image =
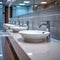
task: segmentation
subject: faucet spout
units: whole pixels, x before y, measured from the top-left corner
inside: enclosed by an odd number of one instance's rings
[[[29,30],[29,21],[27,21],[27,26],[28,26],[27,30]]]
[[[20,21],[18,19],[18,24],[20,27]]]
[[[48,22],[46,24],[42,24],[38,27],[40,28],[42,25],[46,25],[49,32],[50,32],[50,21],[46,21]]]
[[[41,24],[39,27],[39,29],[42,25],[46,25],[47,27],[47,24]]]

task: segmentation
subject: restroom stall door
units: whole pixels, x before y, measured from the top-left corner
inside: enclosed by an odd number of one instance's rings
[[[0,5],[0,30],[3,30],[3,21],[4,23],[3,16],[3,7],[4,6]]]

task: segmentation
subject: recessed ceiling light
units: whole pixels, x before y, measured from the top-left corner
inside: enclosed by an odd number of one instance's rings
[[[21,3],[18,5],[26,5],[22,3]]]
[[[24,3],[30,3],[30,1],[24,1]]]
[[[7,0],[7,2],[13,2],[17,0],[15,0]]]
[[[1,2],[0,2],[1,5],[3,3]]]
[[[10,2],[12,0],[7,0],[7,2]]]
[[[42,2],[39,4],[47,4],[47,2]]]

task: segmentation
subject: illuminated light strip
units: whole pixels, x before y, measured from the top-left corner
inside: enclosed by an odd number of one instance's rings
[[[6,1],[10,1],[12,0],[8,0]]]
[[[47,4],[47,2],[42,2],[39,4]]]
[[[13,2],[17,0],[15,0],[7,0],[7,2]]]
[[[19,5],[26,5],[21,3],[20,3]]]
[[[30,1],[24,1],[24,3],[30,3]]]

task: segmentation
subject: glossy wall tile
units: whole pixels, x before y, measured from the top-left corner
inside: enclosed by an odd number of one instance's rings
[[[41,29],[39,27],[40,24],[45,23],[48,21],[50,21],[50,31],[51,37],[55,38],[59,40],[60,40],[60,6],[55,6],[55,7],[44,9],[46,10],[34,12],[29,14],[27,14],[20,16],[14,18],[19,18],[20,21],[29,21],[29,29],[36,29],[34,30],[39,29],[37,30]]]

